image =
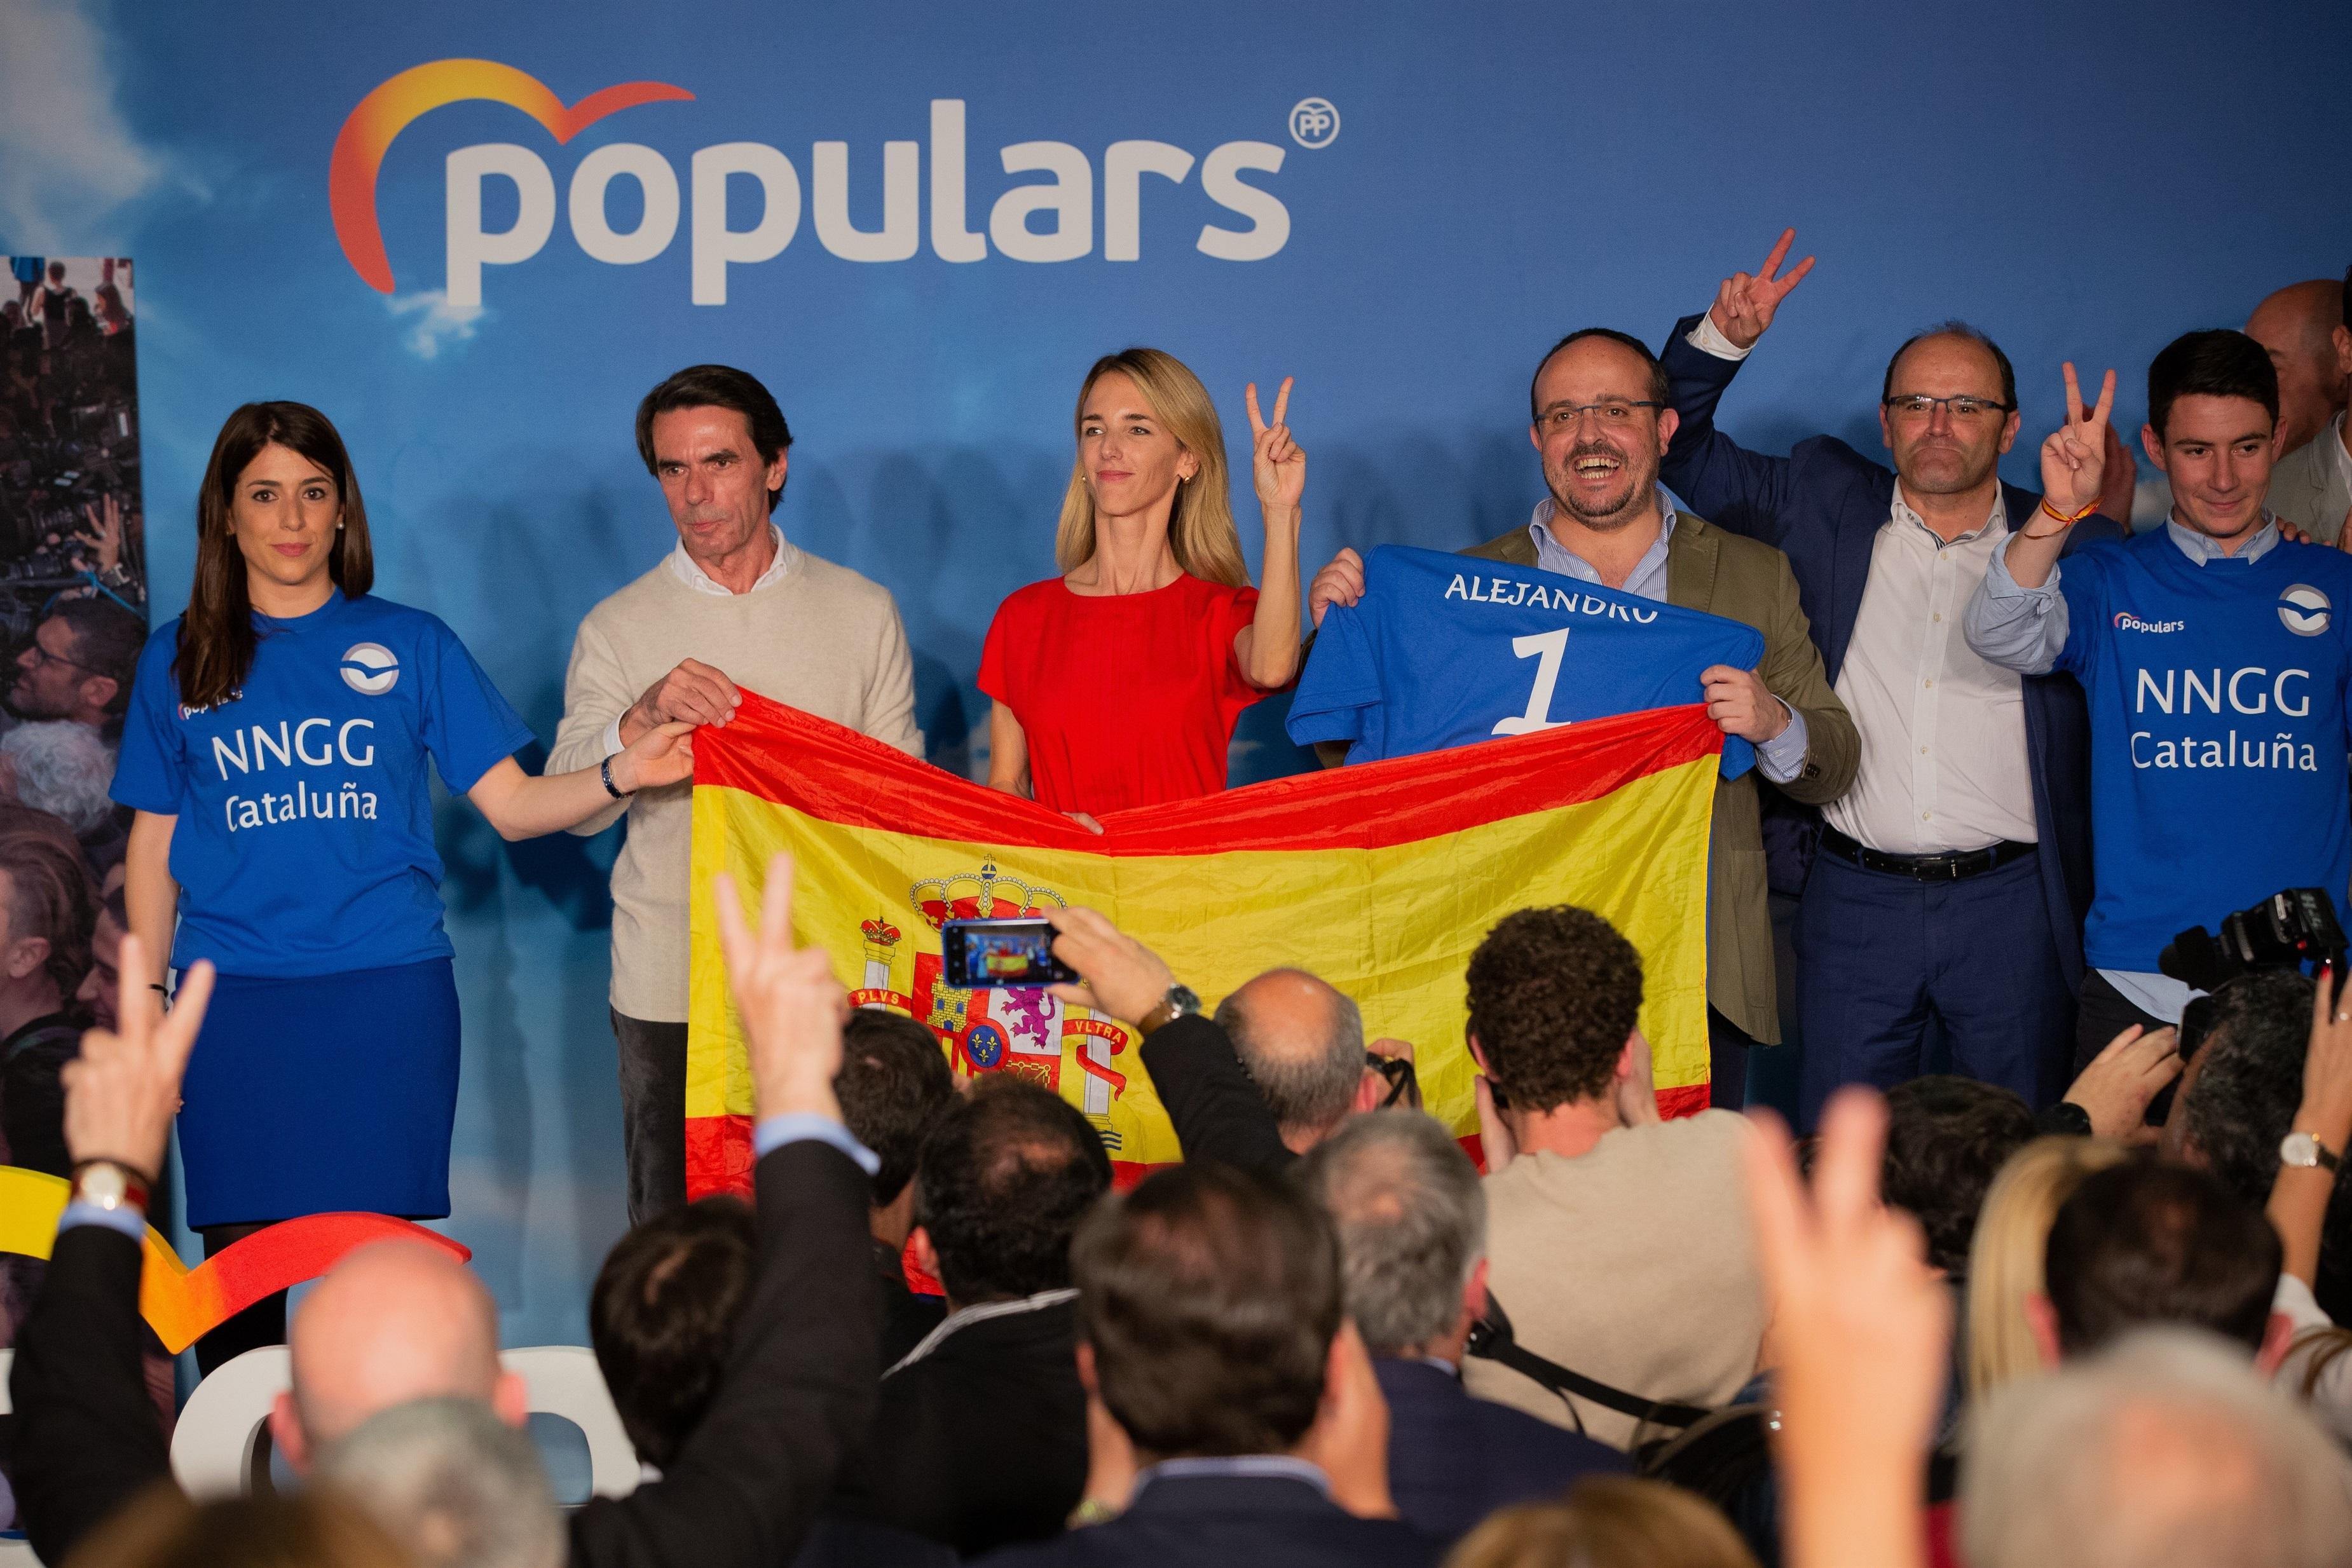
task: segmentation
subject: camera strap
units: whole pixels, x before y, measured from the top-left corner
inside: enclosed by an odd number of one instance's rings
[[[1649,1424],[1682,1428],[1690,1427],[1713,1413],[1708,1408],[1671,1401],[1648,1399],[1570,1370],[1518,1344],[1501,1302],[1489,1295],[1487,1316],[1473,1324],[1466,1354],[1496,1363],[1559,1395],[1575,1396]]]

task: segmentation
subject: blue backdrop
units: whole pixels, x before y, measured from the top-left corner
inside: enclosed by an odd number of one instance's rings
[[[158,618],[185,602],[194,487],[218,423],[241,400],[296,397],[329,410],[351,440],[379,544],[379,591],[445,616],[544,739],[554,733],[571,633],[588,607],[656,560],[673,535],[629,436],[635,401],[667,371],[705,359],[749,367],[779,394],[799,438],[781,520],[793,539],[893,589],[908,619],[934,760],[972,770],[986,706],[970,683],[1000,596],[1048,572],[1078,376],[1097,353],[1142,341],[1188,360],[1244,437],[1243,383],[1297,376],[1292,422],[1310,457],[1304,549],[1309,571],[1342,543],[1458,547],[1522,520],[1541,490],[1522,402],[1535,356],[1564,329],[1601,321],[1655,340],[1790,223],[1822,260],[1727,405],[1728,428],[1766,449],[1826,427],[1875,447],[1873,405],[1886,350],[1912,328],[1958,314],[2001,339],[2016,361],[2027,413],[2013,479],[2054,416],[2062,357],[2123,372],[2117,423],[2136,428],[2148,356],[2183,329],[2237,323],[2269,288],[2350,261],[2351,19],[2332,5],[1883,6],[1203,4],[1172,9],[742,3],[187,6],[13,0],[0,15],[0,91],[13,105],[0,184],[0,251],[136,257],[150,560]],[[582,1340],[586,1281],[623,1224],[618,1115],[604,1000],[611,838],[506,846],[461,802],[441,819],[467,1030],[452,1221],[504,1302],[509,1343]],[[362,99],[411,67],[467,57],[528,72],[566,105],[621,82],[664,82],[693,96],[622,109],[562,141],[507,102],[453,101],[398,131],[373,186],[393,292],[372,288],[341,245],[328,194],[331,150]],[[964,106],[963,223],[940,223],[934,100]],[[1245,728],[1236,768],[1251,776],[1296,767],[1270,704]],[[773,258],[724,267],[724,304],[698,304],[722,252],[771,248],[788,205],[797,226]],[[1060,209],[997,209],[1006,191],[1056,181]],[[583,160],[592,172],[625,165],[594,204],[573,200]],[[1244,535],[1257,556],[1244,440],[1236,443]],[[467,304],[467,256],[525,253],[479,267],[479,306]]]

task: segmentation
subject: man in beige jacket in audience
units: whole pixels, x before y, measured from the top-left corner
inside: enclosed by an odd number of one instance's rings
[[[679,541],[661,563],[595,606],[578,631],[566,677],[565,711],[549,767],[591,768],[649,727],[675,720],[724,726],[747,689],[847,727],[914,756],[924,754],[915,717],[911,660],[897,606],[889,591],[851,570],[812,556],[787,541],[770,516],[785,483],[790,431],[774,398],[754,376],[726,366],[698,365],[676,372],[646,396],[635,418],[638,452],[662,488]],[[618,1054],[632,1225],[686,1200],[685,1115],[691,785],[683,783],[622,798],[572,831],[593,834],[627,814],[630,828],[613,875],[611,1017]]]

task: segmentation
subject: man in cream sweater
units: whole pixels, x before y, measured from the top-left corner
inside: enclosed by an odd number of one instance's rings
[[[564,716],[548,766],[551,771],[594,766],[651,727],[675,720],[724,726],[747,689],[846,726],[918,757],[924,742],[915,720],[911,663],[897,605],[888,591],[861,576],[795,549],[770,518],[785,482],[790,431],[774,398],[754,376],[729,367],[701,364],[675,373],[646,396],[635,417],[637,449],[662,488],[679,541],[661,564],[596,605],[579,628],[567,673]],[[619,1061],[632,1225],[685,1201],[684,1092],[686,1068],[691,785],[678,784],[625,798],[572,831],[590,835],[628,814],[631,826],[614,872],[611,1012]]]

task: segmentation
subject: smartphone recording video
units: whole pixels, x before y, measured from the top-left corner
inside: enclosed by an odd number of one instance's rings
[[[949,920],[941,925],[943,973],[948,986],[966,989],[1039,988],[1054,984],[1076,982],[1077,975],[1053,956],[1054,930],[1044,918]]]

